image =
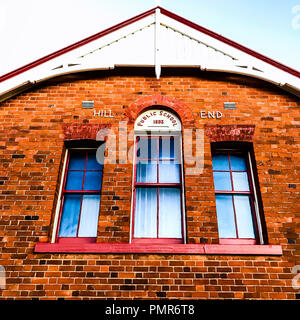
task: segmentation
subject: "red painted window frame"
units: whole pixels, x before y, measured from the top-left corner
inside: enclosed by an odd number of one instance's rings
[[[183,200],[183,181],[182,174],[181,151],[181,143],[180,136],[175,134],[171,135],[154,135],[150,136],[144,135],[136,135],[135,140],[134,171],[133,196],[132,223],[131,239],[133,244],[184,244],[184,233]],[[141,160],[147,160],[156,161],[157,181],[159,181],[159,162],[161,159],[159,159],[159,151],[160,139],[168,139],[172,137],[173,136],[175,141],[178,137],[179,146],[177,146],[179,152],[178,156],[179,164],[179,169],[180,183],[138,183],[136,179],[137,173],[137,165],[138,139],[157,139],[157,159],[138,159]],[[140,238],[134,237],[135,216],[136,198],[136,187],[157,187],[157,238]],[[181,219],[181,238],[158,238],[159,226],[159,187],[172,187],[180,189],[180,197]],[[163,159],[165,161],[176,161],[173,159]]]
[[[97,150],[93,148],[85,149],[79,149],[73,148],[75,149],[68,149],[68,152],[66,164],[64,172],[62,191],[60,196],[61,198],[58,221],[56,230],[55,241],[56,243],[67,244],[76,244],[95,243],[98,237],[78,237],[78,233],[80,224],[81,216],[82,203],[83,195],[88,194],[96,194],[101,196],[102,184],[103,179],[101,179],[101,184],[99,190],[83,190],[84,182],[85,184],[85,179],[86,171],[101,171],[103,177],[103,168],[100,170],[86,170],[87,161],[88,153]],[[77,227],[76,237],[59,237],[60,226],[62,215],[64,204],[64,196],[67,194],[80,194],[82,195],[81,199],[80,210]],[[70,171],[84,171],[83,179],[82,184],[82,190],[65,190],[68,173]],[[69,169],[69,165],[71,154],[72,152],[81,153],[79,152],[85,153],[86,158],[85,162],[85,166],[84,170],[77,170]]]
[[[236,238],[219,238],[219,243],[221,244],[252,245],[256,245],[260,244],[259,235],[258,224],[256,215],[257,215],[256,209],[254,203],[254,199],[255,197],[253,183],[251,175],[251,169],[248,156],[249,150],[232,149],[220,148],[212,151],[212,156],[218,154],[227,154],[229,163],[229,170],[213,170],[213,172],[230,172],[231,185],[233,190],[215,190],[215,194],[225,194],[232,195],[232,200],[234,213],[234,217],[236,233]],[[235,205],[233,195],[245,194],[249,195],[251,211],[253,221],[253,225],[256,238],[240,238],[238,234],[237,221]],[[246,172],[247,174],[249,185],[249,191],[238,191],[234,190],[233,178],[232,173],[235,172]],[[242,155],[246,162],[247,170],[231,170],[230,156],[235,154]]]

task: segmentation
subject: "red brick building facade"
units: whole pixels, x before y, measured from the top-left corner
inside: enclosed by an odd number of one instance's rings
[[[0,229],[1,249],[0,264],[5,271],[5,284],[0,290],[1,299],[106,299],[110,298],[123,299],[299,299],[299,286],[295,279],[299,262],[299,152],[300,104],[295,85],[289,85],[289,93],[275,84],[251,75],[215,70],[202,71],[192,66],[177,68],[162,65],[161,74],[153,75],[153,68],[138,66],[115,66],[114,70],[84,70],[57,75],[43,81],[31,82],[3,93],[0,108],[1,161],[0,166]],[[180,189],[181,229],[176,241],[170,241],[164,237],[137,236],[136,220],[138,200],[145,209],[148,204],[136,196],[136,189],[141,187],[136,176],[136,134],[134,130],[137,118],[146,111],[155,109],[169,112],[180,120],[182,128],[182,143],[179,148],[184,160],[181,166],[182,178],[177,184],[149,185],[151,190]],[[62,236],[67,195],[72,190],[86,197],[84,189],[77,191],[66,186],[66,177],[72,170],[69,150],[89,150],[105,144],[106,148],[101,175],[101,188],[92,194],[100,198],[95,237]],[[251,188],[239,194],[217,187],[217,172],[230,172],[233,185],[235,174],[244,170],[233,170],[233,156],[230,152],[231,169],[216,169],[212,163],[220,150],[240,149],[249,152],[251,167],[248,171]],[[252,209],[254,236],[244,237],[221,236],[221,215],[226,195],[235,200],[235,226],[239,228],[237,200],[241,196],[253,197]],[[158,13],[192,28],[197,28],[162,8],[156,8],[117,27],[131,26]],[[299,81],[300,73],[269,60],[263,62]],[[6,82],[27,72],[24,68],[1,79]],[[111,151],[107,146],[112,134],[115,138],[115,150]],[[91,108],[84,108],[83,101],[95,102]],[[47,63],[46,59],[26,68],[32,69],[43,63]],[[194,172],[197,155],[200,166]],[[89,41],[95,41],[105,36],[101,34]],[[117,161],[106,161],[109,154]],[[192,132],[190,141],[186,132]],[[83,217],[83,199],[80,211]],[[159,199],[161,213],[163,207]]]

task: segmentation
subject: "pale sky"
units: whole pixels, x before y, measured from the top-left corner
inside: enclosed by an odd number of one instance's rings
[[[0,0],[0,75],[4,74],[55,51],[125,20],[156,6],[156,0],[17,0]],[[300,0],[160,0],[161,6],[168,10],[254,50],[286,65],[300,71]]]

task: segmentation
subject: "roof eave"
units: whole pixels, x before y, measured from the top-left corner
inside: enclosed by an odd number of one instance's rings
[[[4,81],[18,75],[35,67],[70,51],[78,48],[102,37],[119,29],[144,18],[152,14],[155,14],[155,9],[160,9],[161,13],[171,18],[218,40],[246,53],[271,65],[296,77],[300,79],[300,72],[279,62],[272,59],[244,46],[221,35],[203,27],[174,13],[163,8],[158,6],[151,9],[104,30],[84,39],[52,53],[34,61],[19,68],[10,72],[0,76],[0,82]]]

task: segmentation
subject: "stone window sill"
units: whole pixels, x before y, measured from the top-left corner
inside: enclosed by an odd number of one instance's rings
[[[62,244],[60,243],[45,243],[41,242],[36,244],[34,251],[36,253],[76,253],[83,254],[87,253],[96,254],[108,254],[112,253],[121,254],[135,254],[139,253],[144,254],[193,254],[208,255],[206,254],[215,255],[282,255],[282,249],[280,245],[263,245],[241,244],[169,244],[155,244],[143,245],[124,243],[73,243]]]

